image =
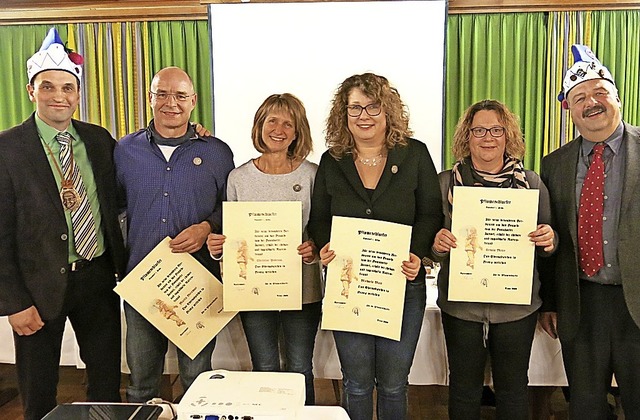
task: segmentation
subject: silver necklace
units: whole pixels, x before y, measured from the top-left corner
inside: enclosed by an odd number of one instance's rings
[[[386,156],[383,156],[382,152],[381,152],[377,155],[372,157],[366,158],[359,157],[358,160],[361,164],[366,166],[373,167],[374,167],[383,162]]]

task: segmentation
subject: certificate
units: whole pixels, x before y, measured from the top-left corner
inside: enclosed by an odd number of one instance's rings
[[[222,283],[188,253],[172,253],[169,244],[171,238],[167,237],[156,246],[114,289],[121,297],[179,348],[192,359],[217,335],[236,314],[235,312],[223,312],[222,297]]]
[[[452,248],[450,255],[449,300],[472,302],[514,304],[531,304],[535,245],[529,239],[528,234],[536,229],[539,191],[534,189],[493,188],[455,186],[453,196],[453,210],[451,232],[457,237],[457,248]]]
[[[298,201],[286,202],[223,202],[223,230],[226,237],[223,250],[224,311],[286,310],[300,310],[302,306],[302,259],[296,248],[302,243],[302,203]]]
[[[411,226],[373,220],[333,216],[330,247],[335,253],[335,258],[327,267],[325,296],[323,300],[323,314],[321,328],[325,330],[337,330],[363,333],[384,337],[395,340],[400,340],[406,280],[401,270],[402,262],[409,259],[411,234]]]

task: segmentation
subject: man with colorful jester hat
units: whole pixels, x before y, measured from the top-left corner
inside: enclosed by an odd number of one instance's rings
[[[611,73],[585,45],[573,45],[572,50],[576,63],[567,71],[559,98],[564,109],[569,110],[573,121],[580,134],[577,138],[545,157],[542,162],[541,176],[550,193],[554,226],[559,233],[559,247],[554,257],[539,261],[542,284],[541,293],[543,300],[539,322],[551,337],[560,338],[571,395],[570,419],[607,419],[608,409],[606,396],[614,374],[618,385],[626,419],[640,419],[640,284],[640,266],[637,262],[640,231],[640,129],[622,121],[620,99]]]
[[[0,133],[0,272],[0,315],[7,315],[13,328],[19,389],[22,397],[25,420],[39,420],[57,405],[56,398],[62,337],[67,318],[72,324],[80,349],[80,355],[87,368],[87,401],[119,402],[121,350],[119,297],[113,291],[118,273],[124,270],[124,246],[117,219],[116,186],[112,155],[116,140],[103,128],[71,119],[79,103],[82,57],[65,48],[56,30],[52,27],[38,52],[27,61],[27,91],[37,110],[23,123]]]

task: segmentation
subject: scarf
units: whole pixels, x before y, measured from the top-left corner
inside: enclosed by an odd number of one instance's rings
[[[494,174],[478,170],[474,168],[470,157],[467,157],[462,160],[455,163],[452,169],[452,178],[448,194],[449,209],[450,215],[452,210],[453,196],[453,186],[476,186],[500,188],[507,188],[530,189],[522,163],[519,159],[509,157],[505,157],[503,168],[500,172]]]

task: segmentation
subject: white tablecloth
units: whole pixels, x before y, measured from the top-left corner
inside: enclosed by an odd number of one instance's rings
[[[430,278],[427,293],[428,306],[424,316],[421,333],[409,378],[410,384],[421,385],[447,385],[448,381],[446,347],[442,329],[440,312],[435,303],[437,290]],[[559,341],[553,340],[538,327],[535,335],[530,364],[529,375],[530,385],[567,385],[564,372]],[[239,317],[235,317],[219,335],[212,361],[213,369],[244,370],[251,370],[250,356]],[[318,331],[314,354],[314,373],[317,378],[341,379],[340,367],[331,331]],[[72,328],[67,322],[62,348],[61,365],[73,365],[85,367],[80,358]],[[0,317],[0,363],[14,363],[13,336],[6,317]],[[168,354],[166,372],[177,373],[175,350],[173,346]],[[128,372],[126,365],[123,360],[123,371]]]

